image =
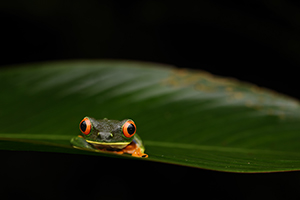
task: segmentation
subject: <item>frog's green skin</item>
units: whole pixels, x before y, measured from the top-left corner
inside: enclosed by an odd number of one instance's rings
[[[106,118],[101,120],[97,120],[91,117],[87,117],[91,123],[91,130],[90,134],[86,135],[82,133],[78,136],[71,139],[71,143],[73,147],[81,149],[86,149],[98,151],[99,149],[104,148],[110,150],[119,150],[124,148],[132,142],[135,142],[137,146],[141,148],[141,153],[144,153],[145,148],[143,146],[141,138],[136,134],[130,138],[125,137],[122,131],[122,126],[130,119],[126,119],[121,121],[115,120],[110,120]]]

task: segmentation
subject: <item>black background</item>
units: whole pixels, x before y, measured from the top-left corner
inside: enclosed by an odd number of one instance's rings
[[[147,61],[171,64],[181,68],[192,68],[205,70],[218,75],[234,77],[246,81],[298,98],[298,67],[300,63],[300,4],[296,1],[271,0],[251,1],[234,0],[222,1],[205,0],[197,1],[117,1],[75,0],[71,1],[49,0],[44,1],[30,0],[20,1],[0,1],[1,68],[18,64],[43,61],[78,59],[125,59]],[[74,197],[89,198],[133,198],[145,198],[175,195],[193,196],[197,195],[201,198],[256,199],[285,199],[298,196],[299,176],[298,172],[267,174],[237,174],[217,172],[158,163],[128,161],[119,159],[49,153],[1,151],[1,191],[3,196],[51,199]]]

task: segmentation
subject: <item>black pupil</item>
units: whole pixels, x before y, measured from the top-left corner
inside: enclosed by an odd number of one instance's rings
[[[135,130],[135,126],[132,124],[130,124],[129,126],[128,124],[127,131],[130,135],[134,134]]]
[[[87,125],[86,127],[86,122],[84,121],[80,124],[80,128],[84,133],[86,131]]]

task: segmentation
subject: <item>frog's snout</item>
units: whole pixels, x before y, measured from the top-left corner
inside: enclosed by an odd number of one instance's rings
[[[113,137],[113,134],[109,132],[98,132],[98,136],[99,140],[103,141],[101,140],[107,140]]]

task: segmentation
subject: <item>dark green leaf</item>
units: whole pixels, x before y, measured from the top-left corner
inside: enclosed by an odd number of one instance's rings
[[[214,76],[205,72],[184,70],[151,63],[120,61],[75,61],[69,62],[42,63],[13,68],[4,69],[0,71],[1,94],[0,103],[0,150],[19,150],[77,153],[138,159],[127,155],[117,155],[109,153],[98,153],[78,150],[70,147],[69,140],[79,133],[78,125],[81,119],[86,115],[98,118],[122,119],[127,118],[133,118],[137,125],[137,131],[146,145],[146,152],[150,157],[143,160],[163,162],[221,171],[240,172],[266,172],[300,170],[300,125],[299,121],[300,115],[299,102],[289,97],[249,84]]]

